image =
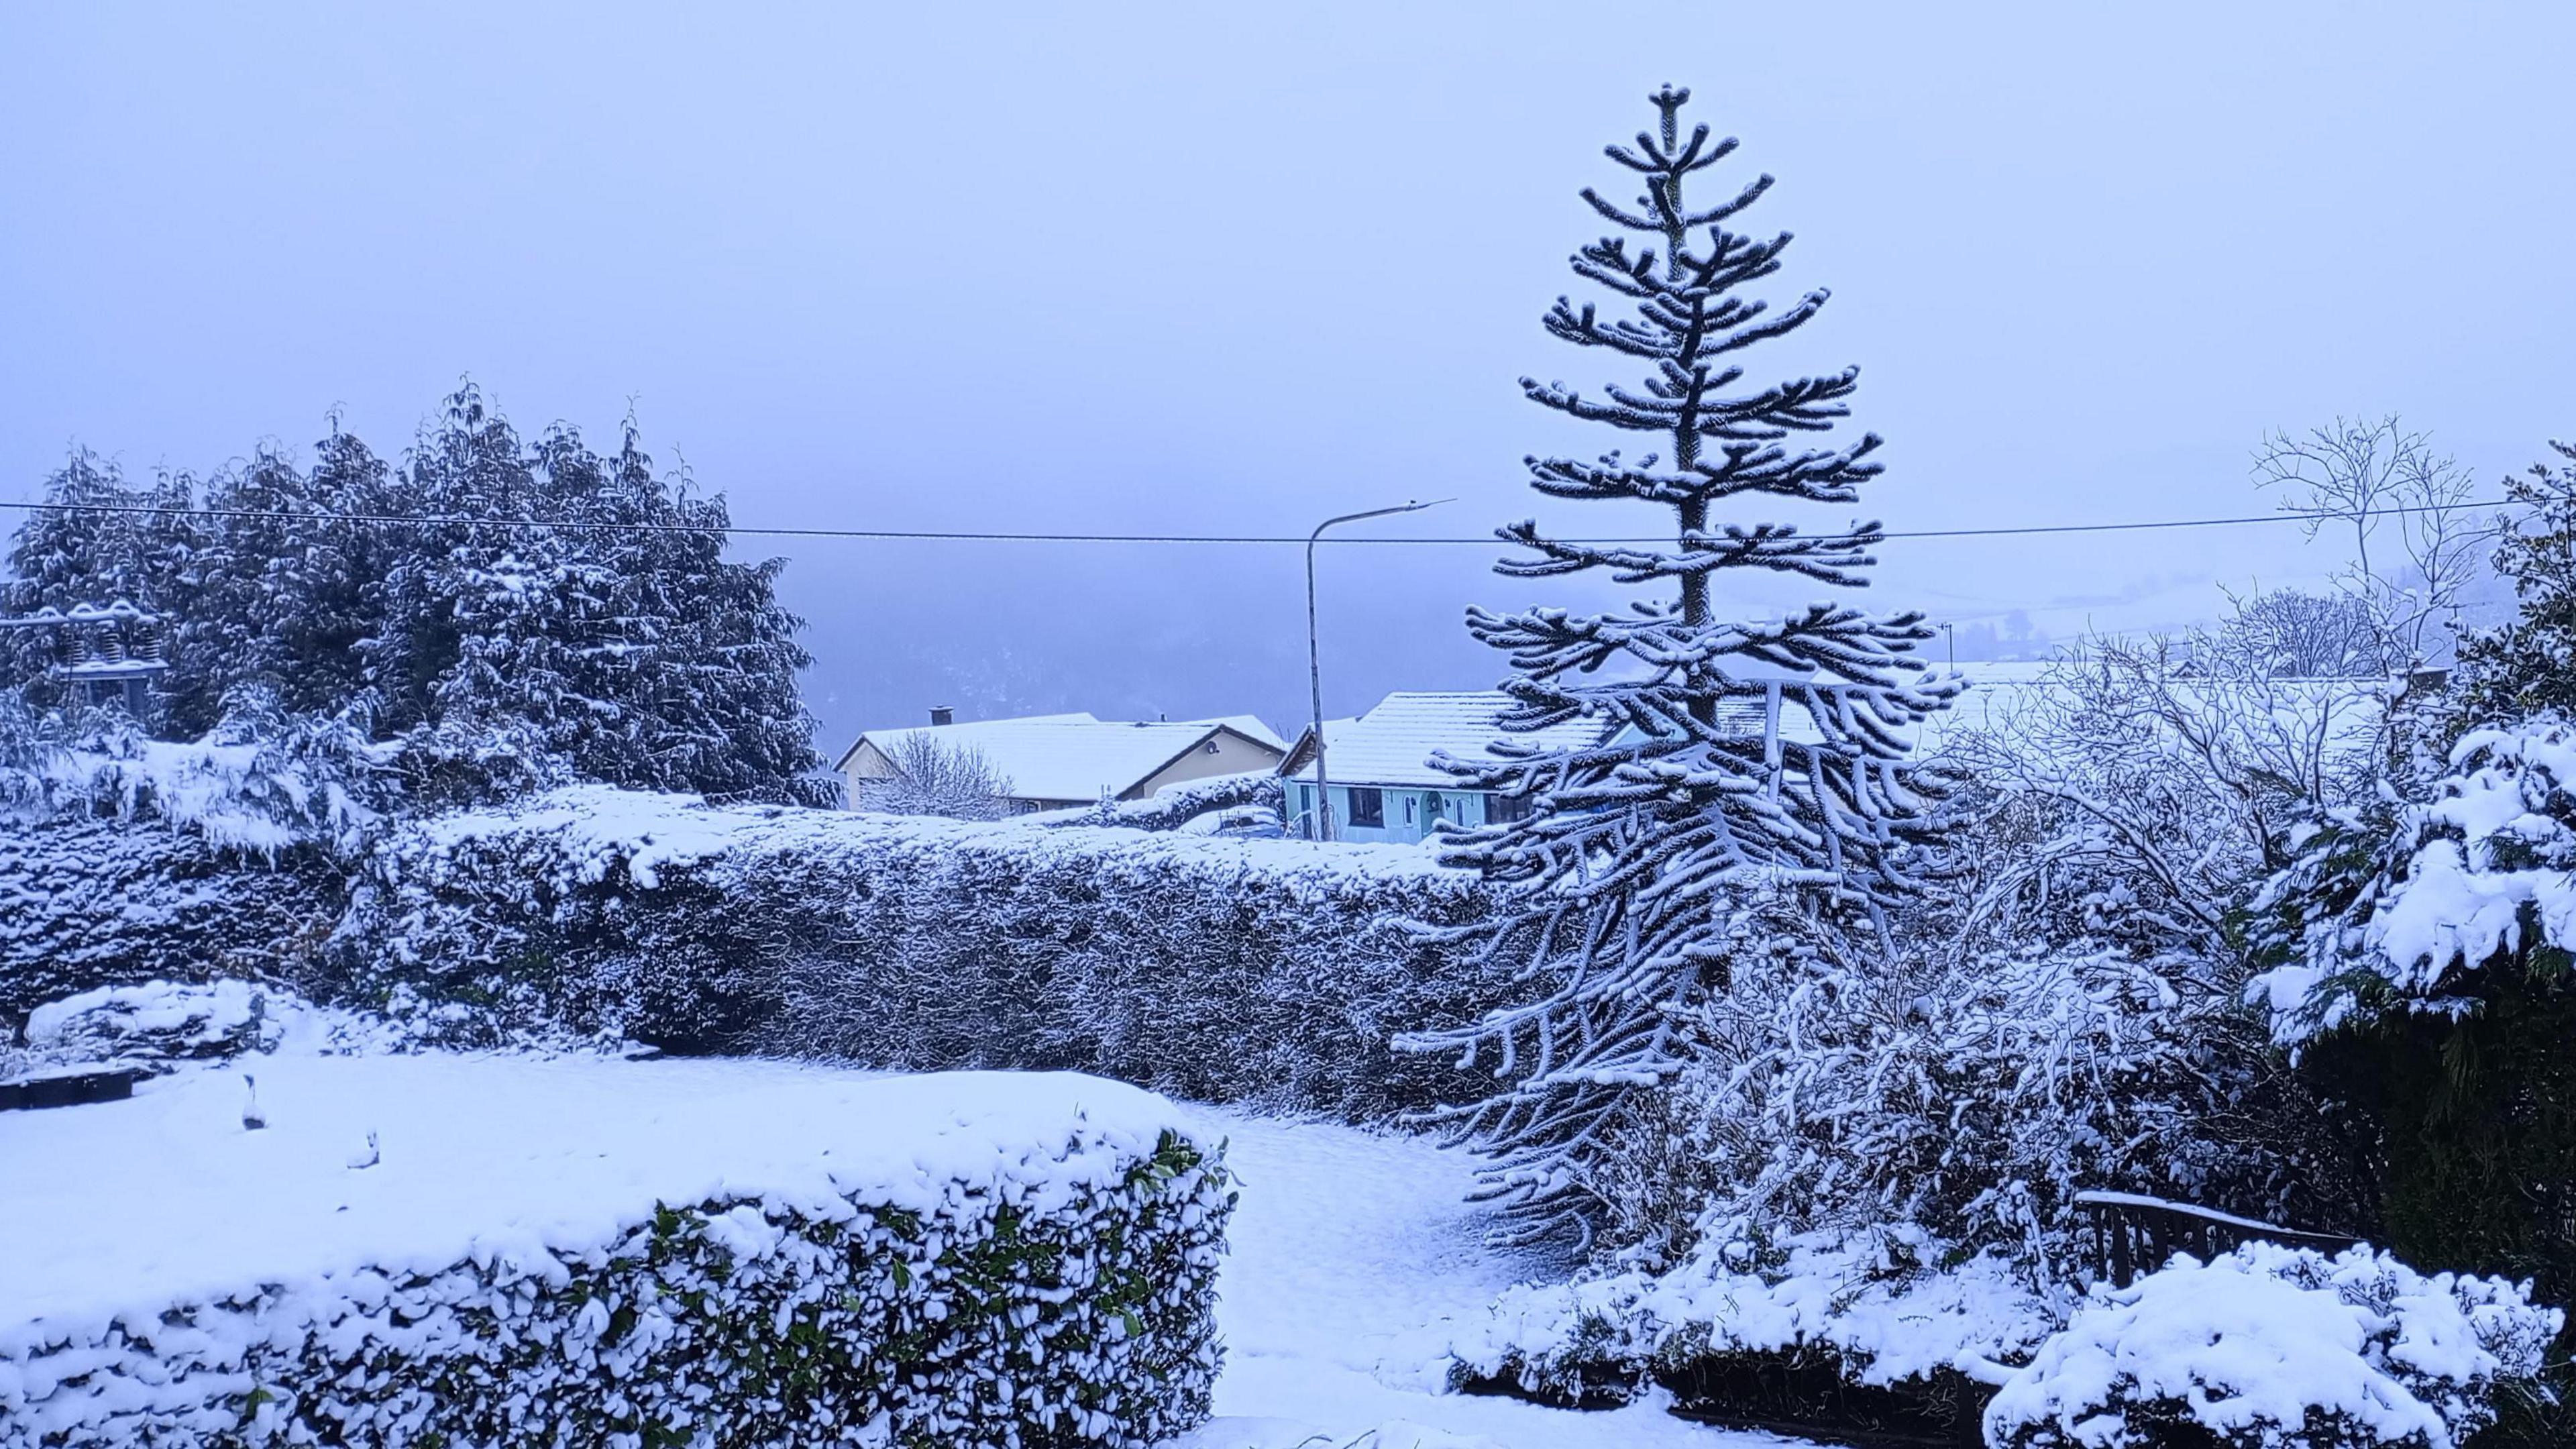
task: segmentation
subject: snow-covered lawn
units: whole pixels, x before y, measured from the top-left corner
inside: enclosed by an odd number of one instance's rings
[[[1221,1278],[1218,1317],[1229,1355],[1214,1398],[1218,1420],[1180,1443],[1190,1449],[1316,1449],[1357,1444],[1362,1449],[1747,1449],[1792,1441],[1693,1425],[1645,1404],[1605,1414],[1559,1411],[1507,1399],[1443,1394],[1425,1364],[1442,1349],[1439,1319],[1480,1315],[1494,1295],[1518,1280],[1562,1272],[1562,1265],[1486,1249],[1481,1215],[1461,1201],[1471,1175],[1466,1161],[1420,1140],[1376,1136],[1335,1125],[1285,1122],[1199,1108],[1196,1137],[1225,1139],[1241,1197]]]

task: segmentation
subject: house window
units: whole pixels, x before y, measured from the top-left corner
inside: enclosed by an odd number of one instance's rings
[[[1382,828],[1384,824],[1384,797],[1381,789],[1355,787],[1348,789],[1349,813],[1349,824],[1355,827]]]
[[[1424,795],[1424,823],[1426,827],[1435,825],[1441,820],[1443,813],[1443,800],[1440,794],[1435,792]]]
[[[1484,802],[1485,818],[1488,823],[1506,823],[1519,821],[1528,818],[1532,812],[1530,796],[1486,795]]]

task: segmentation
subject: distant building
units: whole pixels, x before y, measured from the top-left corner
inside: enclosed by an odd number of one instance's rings
[[[1601,743],[1616,732],[1611,722],[1584,718],[1532,733],[1507,735],[1497,722],[1511,700],[1500,692],[1394,692],[1361,717],[1325,722],[1324,748],[1336,837],[1345,841],[1418,842],[1431,835],[1440,820],[1468,827],[1526,812],[1526,802],[1463,788],[1455,778],[1427,763],[1436,750],[1461,760],[1491,759],[1490,744],[1506,737],[1548,750],[1581,748]],[[1279,768],[1286,783],[1289,834],[1314,839],[1319,827],[1313,729],[1304,731]]]
[[[908,739],[926,734],[945,744],[971,747],[1010,784],[1005,797],[1016,814],[1149,798],[1165,787],[1214,776],[1275,770],[1285,753],[1285,743],[1257,717],[1239,716],[1181,722],[1110,722],[1080,713],[955,723],[947,710],[937,709],[929,725],[867,731],[854,742],[834,767],[847,781],[849,803],[864,810],[871,784],[901,777],[897,765]]]
[[[1512,700],[1498,691],[1392,693],[1364,715],[1325,723],[1325,757],[1336,838],[1348,841],[1416,842],[1430,837],[1443,819],[1461,827],[1515,818],[1527,812],[1527,801],[1462,787],[1458,779],[1428,764],[1435,750],[1457,760],[1496,759],[1489,747],[1497,740],[1523,741],[1543,751],[1582,749],[1637,736],[1618,722],[1583,717],[1532,733],[1508,733],[1498,722]],[[1854,686],[1799,677],[1747,677],[1737,676],[1756,691],[1721,702],[1717,716],[1725,733],[1764,740],[1773,771],[1782,769],[1779,742],[1815,744],[1822,738],[1797,696],[1806,689],[1839,690]],[[1282,762],[1290,835],[1313,839],[1320,833],[1312,727],[1308,727]],[[1928,746],[1948,738],[1928,725],[1919,731]]]

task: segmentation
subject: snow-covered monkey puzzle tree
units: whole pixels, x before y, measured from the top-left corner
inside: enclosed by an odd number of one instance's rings
[[[1507,577],[1540,578],[1598,569],[1648,592],[1620,615],[1580,616],[1560,608],[1468,613],[1470,632],[1512,658],[1499,761],[1441,761],[1465,786],[1531,802],[1525,816],[1452,835],[1448,857],[1512,887],[1512,908],[1496,921],[1444,934],[1524,962],[1532,999],[1471,1024],[1407,1037],[1404,1046],[1491,1062],[1499,1089],[1451,1117],[1493,1157],[1483,1189],[1535,1233],[1585,1209],[1587,1170],[1635,1092],[1673,1072],[1679,1015],[1704,993],[1724,989],[1746,901],[1799,899],[1815,920],[1884,936],[1884,911],[1910,889],[1902,848],[1927,833],[1928,797],[1909,783],[1903,730],[1948,702],[1957,685],[1929,679],[1911,651],[1933,632],[1915,612],[1879,617],[1831,600],[1741,622],[1716,619],[1711,586],[1721,570],[1760,570],[1842,588],[1862,586],[1881,532],[1875,522],[1812,537],[1783,524],[1716,522],[1712,514],[1751,496],[1845,505],[1880,471],[1875,434],[1838,447],[1804,446],[1846,416],[1858,369],[1746,388],[1739,353],[1805,325],[1827,300],[1821,288],[1778,312],[1741,292],[1777,271],[1788,234],[1758,240],[1727,225],[1772,185],[1766,174],[1718,205],[1694,210],[1684,186],[1737,147],[1679,119],[1690,93],[1667,86],[1652,97],[1660,125],[1606,154],[1644,179],[1645,195],[1622,207],[1586,188],[1583,198],[1617,227],[1661,240],[1634,251],[1617,235],[1581,248],[1572,270],[1634,307],[1618,321],[1562,297],[1544,320],[1554,337],[1645,364],[1645,382],[1588,396],[1557,383],[1522,382],[1530,399],[1570,417],[1658,439],[1660,455],[1527,459],[1534,487],[1553,498],[1664,504],[1677,519],[1670,545],[1552,540],[1530,520],[1497,531],[1529,554],[1497,565]],[[1601,725],[1593,747],[1542,750],[1528,733],[1584,718]]]

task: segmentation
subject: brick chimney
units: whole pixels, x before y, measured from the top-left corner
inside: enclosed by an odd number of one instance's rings
[[[947,726],[953,723],[954,711],[953,706],[942,705],[929,707],[930,722],[931,726]]]

